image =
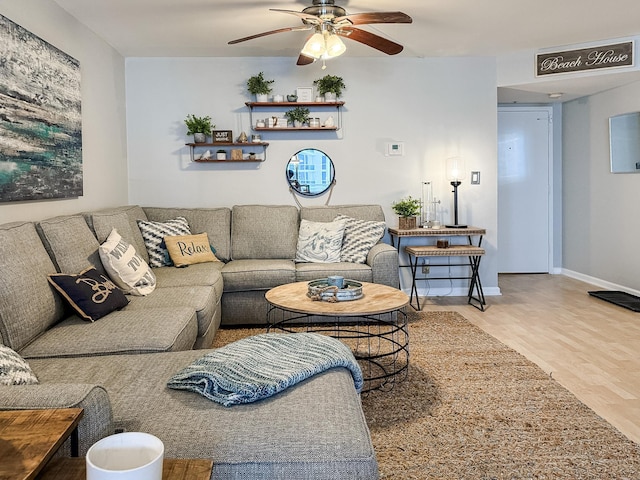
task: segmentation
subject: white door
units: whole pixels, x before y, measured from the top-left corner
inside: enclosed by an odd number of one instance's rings
[[[498,112],[498,273],[547,273],[551,272],[550,259],[550,199],[551,121],[552,107],[511,108],[502,106]]]

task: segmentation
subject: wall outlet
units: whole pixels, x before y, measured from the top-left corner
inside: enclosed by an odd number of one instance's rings
[[[429,265],[422,265],[422,274],[429,274],[430,270],[430,269]]]

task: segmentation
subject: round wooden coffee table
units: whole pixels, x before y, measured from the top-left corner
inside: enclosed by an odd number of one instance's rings
[[[281,285],[270,290],[264,295],[268,303],[267,322],[267,332],[274,329],[287,332],[309,331],[327,334],[342,341],[350,346],[362,369],[365,382],[363,392],[375,389],[390,390],[395,383],[406,378],[409,362],[409,341],[406,308],[410,299],[405,293],[398,289],[378,284],[362,282],[363,297],[357,300],[336,302],[316,301],[307,296],[309,281]]]

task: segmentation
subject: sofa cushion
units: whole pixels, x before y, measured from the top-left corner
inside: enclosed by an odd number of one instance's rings
[[[336,220],[344,220],[346,223],[340,256],[340,261],[344,262],[365,263],[369,252],[372,247],[381,240],[384,235],[386,228],[385,222],[379,221],[369,221],[359,220],[343,215],[337,215]]]
[[[92,265],[100,273],[105,273],[98,253],[99,243],[82,215],[56,217],[39,222],[37,226],[44,243],[59,271],[63,273],[79,272]]]
[[[346,221],[342,220],[330,222],[314,222],[302,219],[300,223],[299,233],[297,243],[296,262],[310,262],[333,263],[339,262],[341,253],[342,244],[346,223]]]
[[[87,222],[93,229],[99,244],[105,241],[113,228],[116,228],[122,237],[135,248],[138,254],[148,263],[149,259],[145,244],[141,233],[137,223],[138,220],[148,220],[145,213],[140,206],[132,205],[97,211],[85,214],[85,218]]]
[[[181,267],[199,263],[214,262],[219,261],[214,254],[206,233],[201,234],[176,236],[165,236],[165,244],[172,261],[176,267]]]
[[[132,297],[130,303],[127,307],[127,311],[134,310],[139,310],[176,307],[176,306],[193,308],[196,312],[198,327],[198,337],[204,336],[208,331],[211,326],[216,309],[220,300],[220,294],[215,287],[201,285],[199,286],[187,286],[164,288],[159,288],[149,295],[144,297]]]
[[[149,220],[161,222],[180,216],[186,218],[192,232],[197,233],[207,233],[210,243],[215,248],[215,253],[217,258],[224,262],[230,260],[231,256],[231,209],[226,207],[214,208],[175,208],[145,207],[144,210]]]
[[[290,283],[295,281],[295,263],[291,260],[270,260],[258,259],[256,260],[234,260],[224,265],[222,272],[224,283],[224,292],[231,292],[257,290],[266,290],[283,284]]]
[[[359,220],[374,221],[385,221],[384,212],[380,205],[337,205],[333,206],[316,206],[302,207],[300,210],[300,218],[313,221],[322,222],[326,222],[333,221],[337,215],[345,215]]]
[[[142,234],[149,257],[149,265],[152,267],[173,266],[173,263],[170,257],[164,241],[164,236],[187,235],[191,235],[191,230],[185,217],[179,217],[163,222],[145,221],[141,220],[137,222]]]
[[[44,247],[33,223],[27,222],[15,222],[0,226],[0,342],[17,351],[62,318],[64,314],[64,304],[61,297],[56,293],[47,280],[47,275],[55,273],[56,269]]]
[[[128,301],[123,292],[105,275],[98,272],[91,266],[78,274],[64,274],[58,273],[49,275],[48,279],[54,287],[82,318],[93,322],[116,310],[120,309],[127,305]]]
[[[15,385],[30,385],[37,384],[38,380],[28,364],[20,355],[10,348],[4,345],[0,344],[0,385],[8,386]]]
[[[168,308],[125,309],[111,313],[97,322],[89,323],[76,316],[69,317],[44,333],[19,352],[25,359],[41,358],[97,356],[115,354],[133,354],[185,350],[191,349],[195,343],[197,331],[197,321],[194,309],[187,307],[166,307]]]
[[[222,283],[222,278],[221,271],[224,265],[222,262],[211,262],[191,265],[185,268],[165,267],[154,268],[153,271],[156,276],[158,288],[171,288],[181,286],[203,285],[208,286],[216,285]]]
[[[296,281],[309,281],[326,278],[331,275],[340,275],[347,279],[363,282],[373,282],[373,273],[372,269],[369,265],[365,264],[346,262],[338,263],[296,263]]]
[[[298,234],[298,209],[293,206],[242,205],[232,207],[232,256],[233,260],[250,259],[295,259],[296,249]]]

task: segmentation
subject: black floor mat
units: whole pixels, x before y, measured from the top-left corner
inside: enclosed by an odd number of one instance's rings
[[[640,297],[635,296],[625,292],[619,291],[588,291],[589,295],[593,296],[614,304],[631,310],[636,312],[640,312]]]

